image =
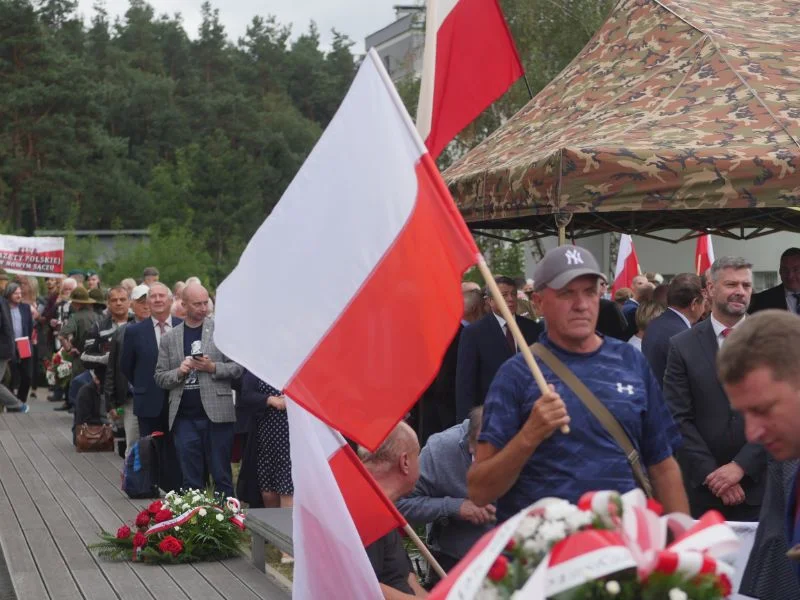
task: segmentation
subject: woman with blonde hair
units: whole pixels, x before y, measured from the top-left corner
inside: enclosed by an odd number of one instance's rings
[[[642,302],[637,309],[635,315],[637,330],[636,334],[629,339],[628,343],[632,345],[641,351],[642,347],[642,342],[647,326],[651,322],[665,311],[666,307],[655,301],[651,300]]]

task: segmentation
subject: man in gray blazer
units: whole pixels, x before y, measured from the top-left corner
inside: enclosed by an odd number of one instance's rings
[[[183,488],[205,488],[204,473],[209,472],[214,480],[216,491],[228,496],[233,495],[232,476],[230,461],[234,436],[235,411],[232,395],[231,381],[241,376],[242,368],[228,359],[218,350],[213,341],[214,321],[208,318],[209,295],[200,284],[190,284],[183,290],[183,301],[186,311],[186,319],[162,337],[154,380],[161,387],[169,391],[169,426],[174,436],[178,457],[183,474]]]

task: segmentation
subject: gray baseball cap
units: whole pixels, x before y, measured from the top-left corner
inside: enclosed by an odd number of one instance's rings
[[[565,245],[549,250],[537,265],[534,274],[535,290],[540,291],[546,287],[553,289],[561,289],[567,285],[576,278],[588,275],[594,275],[607,282],[606,276],[601,272],[595,257],[586,249],[571,245]]]

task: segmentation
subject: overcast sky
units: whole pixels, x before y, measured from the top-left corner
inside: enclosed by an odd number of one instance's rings
[[[212,0],[212,6],[219,8],[221,21],[225,26],[229,38],[234,41],[243,34],[253,16],[274,14],[281,24],[293,24],[292,31],[295,36],[307,29],[311,19],[317,23],[325,46],[330,44],[330,30],[334,28],[350,37],[355,43],[352,49],[355,54],[364,53],[364,37],[391,23],[394,18],[393,5],[406,3],[412,4],[414,0],[404,2],[396,0],[265,0],[260,2],[252,0]],[[181,13],[187,34],[194,38],[200,23],[200,7],[203,0],[148,0],[159,15],[165,13],[172,15],[177,12]],[[112,21],[116,15],[123,16],[129,4],[128,0],[104,0]],[[79,0],[79,9],[88,23],[95,0]]]

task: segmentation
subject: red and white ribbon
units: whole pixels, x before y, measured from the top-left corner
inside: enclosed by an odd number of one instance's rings
[[[154,525],[148,528],[144,533],[147,536],[163,532],[178,526],[182,526],[189,521],[203,509],[215,512],[222,513],[223,510],[215,506],[200,506],[191,509],[173,518]],[[241,513],[237,513],[228,519],[232,524],[243,530],[245,530],[244,517]],[[236,502],[238,511],[238,500],[229,497],[228,501],[233,500]],[[231,509],[231,503],[226,504]]]

